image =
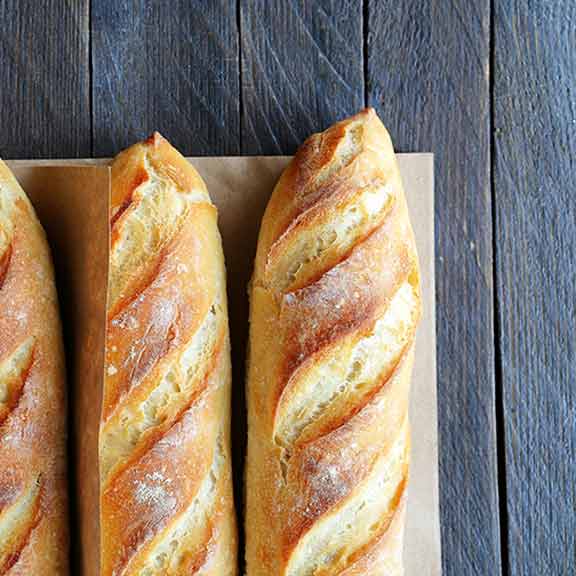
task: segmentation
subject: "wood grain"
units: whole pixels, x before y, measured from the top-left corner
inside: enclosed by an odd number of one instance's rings
[[[94,152],[97,156],[115,155],[119,150],[147,136],[154,130],[158,130],[182,152],[189,155],[217,155],[239,153],[239,111],[238,36],[235,0],[218,0],[207,2],[177,0],[167,3],[160,0],[92,1],[92,45]]]
[[[574,333],[576,322],[576,4],[570,0],[551,2],[528,2],[517,0],[495,1],[494,178],[496,218],[495,257],[497,270],[499,337],[505,423],[509,574],[576,574],[576,340]]]
[[[490,9],[488,0],[447,1],[407,0],[400,2],[370,0],[368,6],[368,45],[367,88],[369,103],[377,108],[397,147],[403,151],[431,151],[435,154],[436,204],[436,251],[440,468],[443,569],[445,575],[497,574],[501,573],[496,442],[493,307],[492,228],[489,161],[490,153],[489,33]]]
[[[288,0],[281,2],[270,2],[266,0],[240,0],[242,83],[243,112],[242,117],[242,152],[252,154],[292,154],[305,138],[328,127],[332,123],[355,113],[364,106],[362,12],[362,0],[319,0],[312,2],[301,0]]]
[[[78,157],[89,155],[91,142],[89,88],[89,67],[88,0],[65,2],[58,0],[47,0],[40,2],[16,0],[1,0],[0,5],[0,112],[0,156],[7,158]]]

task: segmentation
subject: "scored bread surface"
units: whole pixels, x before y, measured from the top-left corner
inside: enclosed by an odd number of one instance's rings
[[[217,222],[217,214],[202,179],[188,162],[157,133],[148,140],[121,153],[112,165],[111,239],[106,362],[99,443],[101,574],[105,576],[162,576],[198,574],[236,575],[236,531],[233,506],[229,439],[231,375],[224,262]]]
[[[27,197],[6,165],[0,160],[0,575],[18,576],[31,575],[61,576],[68,574],[68,527],[66,488],[66,398],[64,357],[57,297],[50,254],[44,232]]]
[[[247,386],[248,404],[248,449],[246,475],[247,576],[393,575],[402,574],[402,549],[410,446],[408,404],[415,332],[420,316],[420,293],[417,255],[400,176],[390,137],[374,111],[368,109],[306,140],[276,186],[262,221],[250,294],[250,347]]]

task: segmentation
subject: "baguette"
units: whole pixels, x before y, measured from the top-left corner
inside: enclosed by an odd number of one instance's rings
[[[68,574],[68,528],[66,486],[66,399],[64,355],[53,268],[45,234],[27,197],[5,164],[0,160],[0,518],[0,575],[34,575],[59,576]]]
[[[272,195],[262,221],[250,294],[250,348],[247,385],[248,411],[248,447],[246,477],[247,576],[393,575],[402,574],[402,553],[409,457],[408,402],[415,330],[420,316],[419,272],[415,244],[391,138],[373,110],[366,110],[308,139],[282,175]]]
[[[112,164],[111,233],[106,361],[99,441],[101,576],[163,576],[197,574],[236,575],[236,535],[231,478],[230,435],[231,366],[227,314],[225,271],[216,208],[212,205],[204,183],[192,166],[157,133],[148,140],[121,153]]]

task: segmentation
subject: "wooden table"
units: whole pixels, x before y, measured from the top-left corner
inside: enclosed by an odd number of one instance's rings
[[[444,574],[457,576],[511,574],[555,575],[576,573],[576,248],[576,3],[572,0],[213,0],[209,1],[95,0],[0,0],[0,153],[7,158],[108,156],[157,128],[187,155],[291,154],[305,137],[369,104],[377,108],[400,151],[432,151],[436,156],[436,222],[441,515]]]

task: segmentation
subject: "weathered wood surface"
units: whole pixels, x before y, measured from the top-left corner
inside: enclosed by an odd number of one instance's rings
[[[239,82],[237,9],[235,0],[215,0],[208,2],[145,0],[93,0],[92,5],[92,114],[94,130],[93,151],[96,156],[110,156],[157,129],[186,155],[222,155],[239,153]]]
[[[89,76],[89,0],[63,2],[59,0],[28,1],[16,0],[0,0],[0,154],[5,158],[80,157],[91,154]]]
[[[312,2],[304,0],[292,0],[273,2],[266,0],[240,0],[242,107],[242,152],[249,154],[292,154],[306,137],[327,127],[335,121],[357,112],[364,104],[362,0],[319,0]]]
[[[370,104],[376,107],[390,131],[396,147],[402,151],[431,151],[435,154],[436,256],[438,359],[438,394],[440,449],[440,493],[443,558],[443,573],[447,575],[498,575],[501,569],[500,548],[495,406],[492,252],[492,213],[490,183],[490,90],[488,73],[490,53],[490,9],[488,0],[446,1],[406,0],[402,2],[371,0],[368,6],[367,92]]]
[[[521,0],[496,0],[495,5],[494,104],[494,186],[496,203],[495,254],[498,306],[499,341],[506,451],[507,548],[510,574],[576,574],[576,156],[576,4],[571,0],[548,2],[528,2]]]

